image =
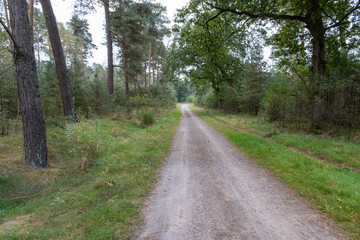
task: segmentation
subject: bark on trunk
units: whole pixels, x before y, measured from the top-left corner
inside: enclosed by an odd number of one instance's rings
[[[37,37],[37,48],[38,62],[39,64],[41,62],[40,51],[40,39],[38,35]]]
[[[34,0],[30,0],[29,3],[29,17],[30,25],[33,32],[33,27],[34,21],[33,17],[34,7]]]
[[[157,81],[159,84],[159,78],[160,69],[159,65],[160,65],[158,62],[157,67]]]
[[[324,24],[322,19],[320,6],[318,1],[313,1],[312,6],[307,13],[305,17],[306,26],[309,30],[312,37],[312,46],[313,50],[312,55],[312,71],[314,79],[316,80],[324,76],[325,70],[325,31]]]
[[[17,84],[18,88],[18,94],[23,127],[24,145],[23,144],[24,158],[25,162],[35,168],[44,168],[48,167],[47,152],[47,146],[45,122],[42,113],[40,97],[38,86],[38,81],[35,56],[34,51],[32,33],[28,18],[27,0],[10,0],[9,5],[10,19],[12,32],[16,45],[14,57]]]
[[[150,91],[151,81],[151,42],[149,42],[149,61],[148,65],[149,63],[148,69],[149,67],[148,71],[149,71],[148,87],[148,91]]]
[[[129,79],[128,75],[129,77],[128,70],[128,66],[127,61],[124,57],[123,63],[125,82],[125,91],[127,98],[129,95],[129,80],[128,77]]]
[[[42,7],[47,27],[48,32],[55,61],[56,69],[58,76],[61,94],[63,104],[64,114],[66,116],[71,117],[71,120],[76,120],[76,116],[75,114],[72,93],[64,55],[62,45],[59,34],[54,13],[52,7],[50,0],[40,0]]]
[[[147,66],[145,61],[145,65],[144,78],[144,85],[146,86],[144,86],[146,90],[147,86]]]
[[[114,70],[113,63],[113,51],[111,27],[111,22],[109,6],[109,1],[104,1],[105,13],[106,34],[107,38],[107,53],[108,69],[107,71],[108,77],[107,81],[108,93],[111,97],[112,96],[114,91],[113,84],[114,86],[114,75],[113,68]]]
[[[312,39],[312,70],[313,80],[311,88],[313,93],[309,96],[313,113],[312,120],[312,126],[315,127],[319,126],[322,116],[323,116],[322,109],[321,97],[319,95],[319,86],[322,81],[325,74],[325,66],[326,68],[325,59],[325,32],[326,32],[320,11],[320,6],[318,1],[313,1],[311,7],[307,13],[305,17],[306,26],[310,32]]]
[[[3,0],[4,8],[5,15],[7,26],[9,27],[10,24],[9,19],[8,13],[6,0]]]
[[[155,65],[154,56],[152,59],[153,76],[153,81],[154,85],[156,85],[155,76]]]

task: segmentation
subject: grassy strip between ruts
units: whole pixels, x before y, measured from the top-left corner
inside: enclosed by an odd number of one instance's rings
[[[104,151],[97,159],[98,164],[94,167],[90,167],[84,172],[72,170],[59,175],[58,179],[50,186],[50,190],[35,196],[29,199],[8,201],[0,200],[0,239],[128,239],[132,237],[142,221],[139,215],[139,211],[144,199],[150,192],[151,187],[156,179],[156,172],[161,162],[168,151],[172,137],[179,123],[180,109],[178,108],[159,119],[153,125],[146,128],[140,126],[132,121],[121,121],[106,119],[100,119],[96,120],[98,136],[104,144]],[[64,141],[65,130],[49,129],[48,139],[50,147],[55,153],[61,149],[54,143]],[[36,173],[43,174],[53,169],[37,171]],[[74,161],[69,158],[62,161]],[[58,136],[56,140],[53,135]]]
[[[193,111],[209,124],[226,136],[229,139],[241,150],[257,163],[262,166],[271,170],[285,182],[291,186],[301,195],[305,196],[310,199],[313,205],[332,216],[341,227],[347,230],[350,236],[356,239],[360,239],[360,174],[352,172],[347,169],[340,169],[311,157],[305,155],[299,152],[295,152],[283,145],[272,142],[257,136],[242,132],[235,131],[225,124],[206,114],[203,110],[197,108]]]

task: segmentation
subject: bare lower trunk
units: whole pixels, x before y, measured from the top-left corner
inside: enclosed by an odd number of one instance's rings
[[[145,61],[145,67],[144,76],[144,80],[145,90],[147,86],[147,66]]]
[[[148,87],[148,91],[150,91],[151,79],[151,42],[149,42],[149,61],[148,65],[149,63],[148,69],[149,67],[148,71],[149,71]]]
[[[30,0],[29,3],[29,17],[30,25],[33,32],[34,17],[33,19],[34,7],[34,0]]]
[[[56,69],[58,76],[62,99],[64,111],[64,115],[70,117],[74,120],[76,119],[72,95],[71,87],[68,74],[65,60],[62,45],[57,27],[55,15],[54,15],[50,0],[40,0],[42,7],[48,31],[52,49],[55,61]]]
[[[14,58],[19,101],[20,105],[20,110],[22,118],[24,142],[23,149],[25,162],[35,168],[48,168],[46,131],[45,124],[42,112],[40,97],[38,86],[38,81],[32,34],[28,18],[27,4],[26,0],[11,0],[9,4],[11,27],[13,36],[16,43]]]
[[[124,57],[123,64],[124,73],[125,81],[125,91],[127,98],[129,95],[129,80],[128,77],[129,79],[128,75],[129,77],[128,70],[128,66],[127,61]]]
[[[114,77],[113,68],[114,70],[113,63],[113,52],[112,39],[111,26],[111,22],[109,6],[109,1],[105,0],[107,1],[104,1],[105,13],[106,31],[107,41],[107,51],[108,69],[107,71],[108,77],[107,81],[108,93],[111,97],[112,96],[114,91],[113,85],[114,85]]]
[[[311,8],[306,15],[305,18],[306,25],[312,37],[312,69],[313,80],[311,85],[312,92],[310,98],[311,105],[313,113],[312,122],[313,127],[318,127],[323,114],[322,109],[321,96],[319,96],[319,87],[324,78],[326,65],[325,62],[325,30],[323,21],[320,13],[319,12],[320,6],[318,1],[313,1]]]
[[[160,71],[159,62],[157,65],[157,81],[159,84],[159,75]]]
[[[155,77],[155,65],[154,58],[153,56],[152,61],[153,75],[153,80],[154,86],[156,84]]]
[[[40,55],[40,39],[38,35],[37,40],[37,52],[38,58],[38,62],[39,64],[41,60]]]

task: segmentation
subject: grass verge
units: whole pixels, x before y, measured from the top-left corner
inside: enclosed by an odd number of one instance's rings
[[[330,164],[322,162],[317,159],[307,156],[300,152],[295,152],[284,145],[276,142],[269,141],[261,137],[239,131],[235,131],[228,126],[227,117],[223,114],[219,114],[213,111],[211,112],[197,108],[193,108],[195,113],[210,125],[214,127],[229,139],[241,150],[257,163],[262,166],[271,170],[285,182],[294,188],[299,194],[307,197],[314,206],[333,217],[340,227],[344,228],[354,239],[360,239],[360,174],[352,172],[345,168],[338,168]],[[313,136],[305,136],[292,134],[293,138],[304,139],[304,137],[313,138]],[[284,142],[291,140],[286,139],[286,134],[281,135]],[[235,122],[233,115],[229,117]],[[317,141],[313,141],[312,144],[317,144]],[[325,147],[330,149],[331,145]],[[340,144],[347,145],[344,142]],[[322,146],[316,146],[317,149]]]
[[[173,111],[168,111],[157,116],[156,122],[146,128],[137,121],[123,119],[119,122],[118,117],[94,120],[91,124],[96,126],[96,137],[101,144],[101,149],[96,156],[95,164],[81,170],[82,158],[88,157],[84,152],[87,148],[73,148],[77,143],[67,138],[64,128],[48,128],[49,160],[52,168],[44,170],[33,170],[24,165],[21,160],[21,137],[16,135],[0,139],[0,146],[1,150],[0,163],[2,167],[0,182],[0,224],[0,239],[130,239],[141,222],[139,211],[145,197],[149,194],[151,186],[156,179],[156,172],[170,145],[172,137],[179,123],[180,109]],[[24,199],[9,200],[9,199],[26,195]]]
[[[209,116],[218,121],[235,129],[243,129],[254,133],[264,137],[269,137],[279,144],[289,147],[294,147],[300,150],[302,150],[308,153],[335,163],[339,165],[343,164],[342,168],[349,168],[360,169],[360,144],[357,142],[351,142],[341,138],[334,138],[324,135],[314,135],[295,132],[289,132],[282,129],[276,128],[270,123],[261,120],[256,117],[252,116],[237,114],[227,114],[214,110],[204,109],[193,106],[191,106],[194,112],[200,116]]]

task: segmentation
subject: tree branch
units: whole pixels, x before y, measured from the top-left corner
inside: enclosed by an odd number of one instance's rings
[[[15,40],[10,30],[5,24],[2,20],[3,19],[0,19],[0,23],[4,28],[10,37],[12,42],[13,42],[15,49],[19,51],[19,48],[18,48]]]
[[[208,20],[208,22],[213,20],[223,13],[226,12],[230,12],[240,16],[242,16],[244,15],[254,19],[258,18],[259,19],[264,19],[283,20],[289,20],[305,22],[305,17],[294,15],[282,15],[284,14],[279,15],[267,13],[260,14],[256,14],[246,11],[237,11],[236,9],[224,8],[217,7],[214,5],[208,2],[205,3],[215,9],[219,10],[219,12],[213,17]]]
[[[359,0],[356,6],[350,11],[346,14],[336,23],[326,28],[325,27],[325,31],[335,27],[337,27],[341,25],[345,24],[348,22],[343,22],[346,18],[350,16],[352,13],[360,8],[360,0]]]

